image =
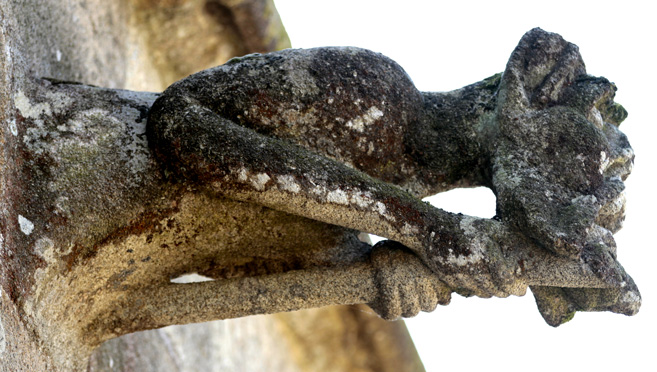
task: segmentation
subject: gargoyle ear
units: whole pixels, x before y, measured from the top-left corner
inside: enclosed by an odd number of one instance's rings
[[[560,35],[547,32],[539,28],[535,28],[526,33],[522,38],[510,58],[503,75],[500,90],[500,97],[503,109],[524,111],[532,108],[536,109],[544,107],[559,100],[562,93],[578,76],[586,74],[585,66],[577,46],[564,40]]]

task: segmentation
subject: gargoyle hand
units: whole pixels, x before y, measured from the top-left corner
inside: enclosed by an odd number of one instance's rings
[[[445,305],[449,304],[451,297],[451,290],[425,265],[417,257],[401,244],[390,240],[380,242],[373,247],[371,255],[371,260],[374,267],[376,285],[378,294],[373,302],[368,305],[384,319],[392,320],[402,317],[411,317],[416,315],[421,311],[430,312],[434,310],[438,304]]]

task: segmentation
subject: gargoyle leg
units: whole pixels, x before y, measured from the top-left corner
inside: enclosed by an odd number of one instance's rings
[[[385,319],[413,316],[422,311],[432,311],[438,303],[443,304],[449,303],[451,291],[412,253],[397,249],[383,248],[374,251],[369,261],[356,263],[343,267],[328,267],[300,270],[277,274],[185,284],[171,284],[141,289],[133,293],[115,307],[114,313],[108,317],[103,317],[101,324],[92,323],[88,336],[100,342],[123,334],[175,324],[182,324],[304,309],[330,305],[370,303]]]

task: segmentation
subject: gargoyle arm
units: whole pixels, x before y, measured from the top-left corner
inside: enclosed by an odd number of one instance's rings
[[[427,243],[419,230],[427,225],[426,217],[431,215],[447,234],[460,234],[452,230],[458,223],[460,216],[434,208],[393,185],[379,180],[339,162],[314,153],[287,141],[266,136],[239,125],[184,97],[166,96],[157,101],[151,111],[149,140],[168,169],[197,185],[203,185],[213,192],[239,200],[252,202],[285,212],[382,236],[402,243],[421,256]]]

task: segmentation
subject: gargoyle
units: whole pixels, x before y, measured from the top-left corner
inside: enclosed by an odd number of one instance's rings
[[[613,102],[615,87],[607,79],[588,76],[576,46],[536,28],[527,34],[513,54],[504,74],[449,93],[419,92],[399,65],[379,54],[357,48],[323,48],[250,55],[198,73],[171,85],[150,110],[148,133],[151,147],[174,179],[193,183],[210,193],[389,238],[374,248],[373,263],[381,293],[370,300],[373,307],[385,318],[414,315],[420,310],[431,311],[437,303],[447,304],[451,291],[480,297],[522,295],[528,285],[534,286],[539,306],[548,323],[558,325],[576,310],[610,310],[632,315],[638,308],[638,291],[616,260],[613,234],[623,221],[623,180],[630,172],[634,153],[617,126],[627,116],[623,108]],[[486,186],[496,193],[498,217],[490,220],[449,213],[422,203],[421,198],[453,187]],[[399,249],[418,258],[421,265],[400,258]],[[564,302],[556,313],[554,301]],[[547,288],[593,288],[556,290]]]
[[[368,304],[385,319],[414,315],[448,303],[452,292],[483,297],[521,295],[531,286],[544,320],[556,326],[570,319],[575,311],[606,310],[630,315],[638,312],[640,297],[637,287],[616,259],[614,237],[624,218],[623,181],[632,168],[633,152],[618,126],[627,113],[613,101],[615,86],[605,79],[588,76],[576,46],[536,28],[523,37],[502,74],[448,93],[419,92],[399,65],[378,53],[356,48],[322,48],[249,55],[183,79],[157,95],[41,80],[15,95],[16,119],[10,126],[10,140],[26,160],[7,183],[7,190],[20,189],[10,231],[0,236],[12,248],[0,251],[8,276],[28,279],[7,281],[2,290],[27,314],[37,314],[31,327],[64,370],[84,369],[83,358],[72,360],[66,355],[87,355],[104,340],[132,332],[165,326],[337,304]],[[497,216],[489,220],[445,212],[423,202],[420,198],[456,187],[488,186],[497,196]],[[180,284],[171,279],[195,272],[217,280]],[[357,238],[362,231],[387,238],[373,247]]]

